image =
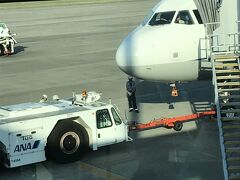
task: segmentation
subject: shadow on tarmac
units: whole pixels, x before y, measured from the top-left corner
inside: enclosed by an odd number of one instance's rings
[[[24,52],[26,48],[27,48],[29,47],[21,46],[16,46],[14,49],[15,53],[14,51],[14,54],[17,54],[21,52]]]
[[[184,102],[188,101],[192,104],[194,108],[194,112],[198,112],[197,107],[198,103],[199,105],[204,106],[204,105],[208,106],[212,105],[212,103],[214,99],[214,90],[211,81],[194,81],[186,83],[179,83],[177,84],[179,96],[175,97],[171,97],[171,87],[167,84],[157,82],[141,81],[137,81],[137,92],[136,94],[137,98],[137,102],[138,104],[143,103],[169,103],[167,104],[173,103]]]

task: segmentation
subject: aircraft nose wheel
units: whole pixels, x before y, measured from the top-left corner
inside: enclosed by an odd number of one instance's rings
[[[178,90],[175,83],[173,83],[169,85],[173,88],[172,89],[171,96],[173,97],[177,97],[178,95]]]
[[[171,84],[169,84],[171,88],[172,86],[171,96],[174,97],[178,97],[178,90],[175,83],[170,83]],[[171,101],[169,104],[169,109],[174,109],[174,105]]]
[[[169,103],[169,109],[174,109],[174,104],[173,103]]]

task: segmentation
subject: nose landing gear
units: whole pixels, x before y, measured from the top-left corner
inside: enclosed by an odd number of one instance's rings
[[[178,96],[178,91],[175,83],[171,83],[170,85],[172,88],[171,96],[176,97]]]
[[[175,83],[170,83],[170,87],[172,87],[171,96],[174,97],[178,97],[178,91]],[[169,109],[174,109],[174,105],[173,102],[170,102],[169,105]]]

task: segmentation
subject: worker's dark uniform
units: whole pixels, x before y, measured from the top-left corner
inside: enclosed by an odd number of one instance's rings
[[[136,99],[135,95],[136,89],[136,85],[135,81],[134,81],[131,79],[129,79],[126,84],[127,94],[128,101],[129,107],[129,111],[133,111],[131,110],[135,109],[133,110],[138,111],[136,103]]]

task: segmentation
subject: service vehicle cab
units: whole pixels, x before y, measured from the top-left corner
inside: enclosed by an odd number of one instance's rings
[[[59,162],[69,162],[77,160],[84,152],[88,147],[95,151],[99,147],[130,140],[132,139],[128,137],[128,125],[120,118],[119,114],[114,105],[107,103],[99,102],[100,94],[93,92],[73,95],[73,98],[65,99],[54,98],[50,101],[33,102],[0,107],[0,163],[6,167],[10,167],[10,168],[42,161],[49,157]]]

